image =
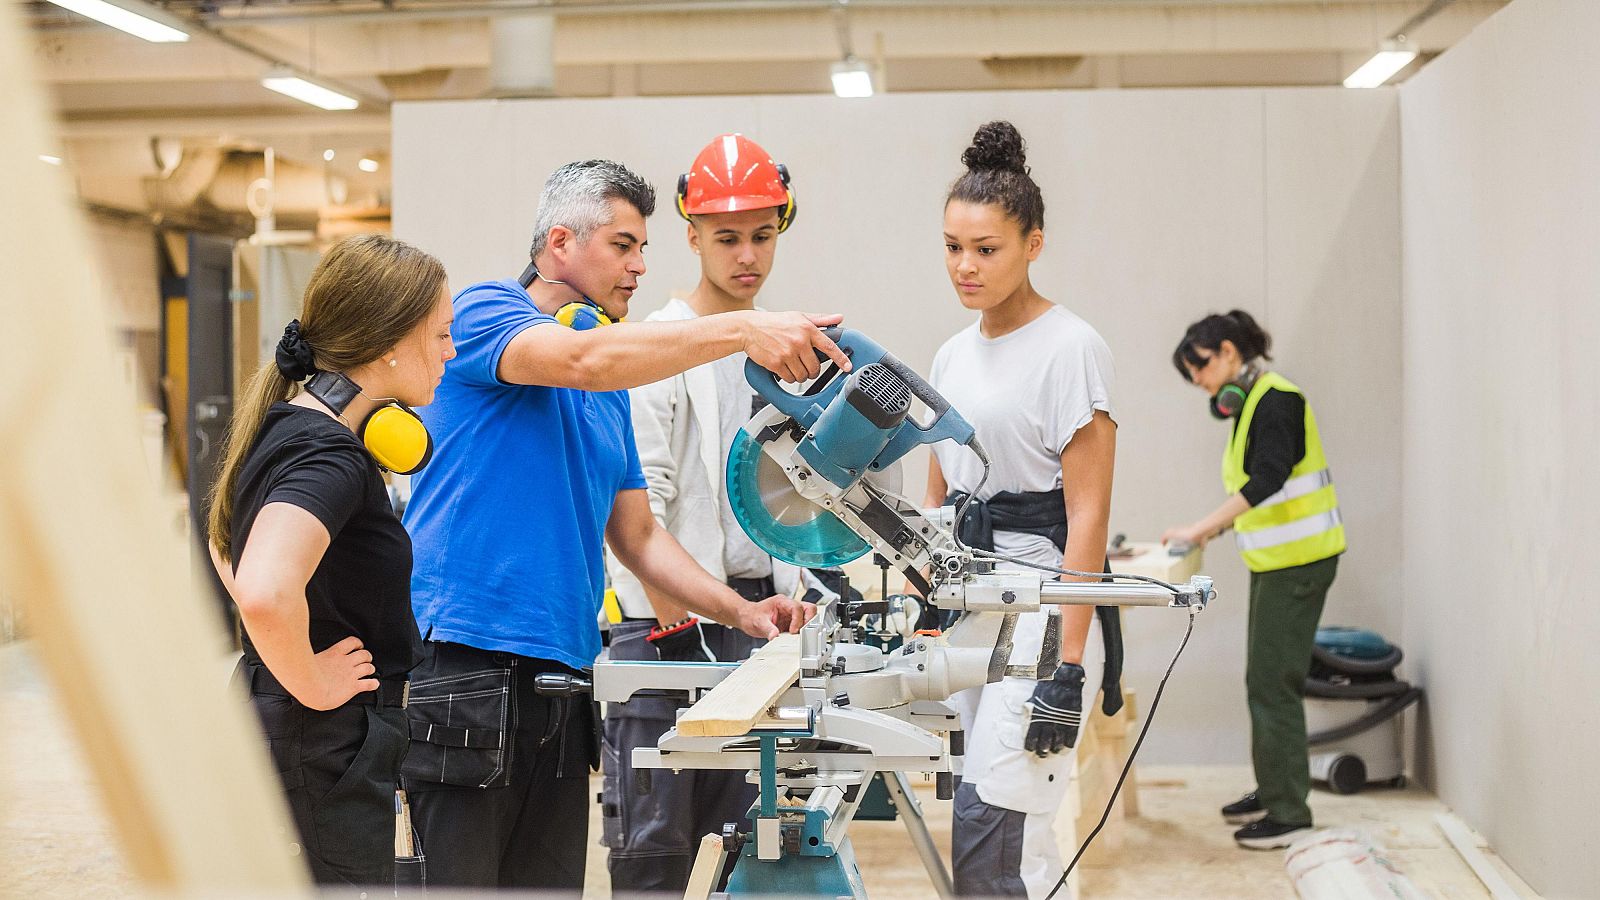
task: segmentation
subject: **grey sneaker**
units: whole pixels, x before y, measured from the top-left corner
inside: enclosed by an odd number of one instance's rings
[[[1222,817],[1230,824],[1242,825],[1261,820],[1266,814],[1266,810],[1259,800],[1256,792],[1252,791],[1236,801],[1221,808]]]

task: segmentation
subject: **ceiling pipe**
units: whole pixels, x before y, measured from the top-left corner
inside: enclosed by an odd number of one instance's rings
[[[1445,8],[1454,2],[1454,0],[1433,0],[1429,4],[1406,21],[1388,35],[1388,39],[1394,41],[1405,41],[1409,32],[1435,16]]]
[[[566,17],[599,17],[670,13],[785,12],[828,10],[836,0],[633,0],[629,2],[553,2],[549,0],[505,0],[461,3],[424,0],[417,2],[373,5],[359,10],[330,5],[311,10],[224,13],[219,10],[198,19],[215,29],[325,21],[347,23],[378,21],[435,20],[490,17],[540,11]],[[1073,0],[1075,8],[1195,8],[1289,6],[1325,6],[1328,0]],[[1056,8],[1062,6],[1062,0],[852,0],[856,8]],[[1376,0],[1381,5],[1399,5],[1403,0]]]

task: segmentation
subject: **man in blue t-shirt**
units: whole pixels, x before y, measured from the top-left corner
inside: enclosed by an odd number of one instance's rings
[[[584,874],[589,767],[596,764],[598,720],[587,698],[537,696],[532,685],[540,672],[574,673],[592,663],[600,651],[597,616],[604,585],[603,543],[652,590],[691,611],[763,639],[800,626],[811,610],[782,595],[751,603],[703,569],[653,517],[634,441],[627,390],[740,351],[789,382],[817,375],[819,350],[848,370],[848,359],[821,331],[842,317],[741,310],[687,321],[567,328],[562,322],[622,319],[645,266],[642,253],[655,192],[642,178],[615,162],[592,160],[565,165],[551,175],[542,191],[525,279],[475,284],[455,296],[452,332],[458,354],[423,417],[437,443],[434,458],[416,477],[404,520],[414,542],[413,608],[425,641],[425,660],[413,671],[409,712],[413,741],[403,770],[430,885],[582,890]]]

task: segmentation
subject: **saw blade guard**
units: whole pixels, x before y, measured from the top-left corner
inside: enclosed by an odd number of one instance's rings
[[[727,495],[733,513],[752,541],[774,557],[794,565],[816,568],[834,567],[858,558],[870,550],[869,544],[850,529],[832,513],[797,494],[782,466],[763,450],[763,443],[752,437],[752,427],[759,434],[764,420],[772,420],[766,427],[786,427],[787,417],[770,408],[737,434],[730,449],[726,477]]]

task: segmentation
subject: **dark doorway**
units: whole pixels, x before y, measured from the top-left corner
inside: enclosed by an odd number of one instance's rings
[[[196,547],[201,554],[199,570],[204,572],[226,619],[233,619],[233,607],[205,554],[208,499],[218,473],[224,439],[234,408],[232,282],[233,240],[212,235],[192,234],[188,235],[187,316],[187,393],[189,418],[187,483]]]

